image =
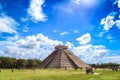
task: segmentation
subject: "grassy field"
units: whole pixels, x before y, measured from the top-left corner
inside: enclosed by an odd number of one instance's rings
[[[95,72],[95,74],[88,74],[86,75],[84,70],[80,71],[81,70],[70,70],[54,69],[36,69],[35,71],[33,70],[25,70],[17,71],[19,70],[14,70],[14,73],[13,71],[12,73],[10,69],[3,69],[1,73],[0,74],[0,80],[120,80],[120,71],[114,72],[111,70],[104,70],[106,71],[100,70],[100,69]]]

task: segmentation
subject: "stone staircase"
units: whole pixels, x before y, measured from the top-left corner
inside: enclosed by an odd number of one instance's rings
[[[60,61],[61,51],[57,51],[57,55],[55,55],[51,61],[49,63],[47,67],[50,68],[59,68],[60,66]]]
[[[61,53],[61,55],[60,68],[67,68],[65,67],[70,68],[74,68],[72,64],[71,65],[71,60],[69,58],[64,52],[63,50]]]
[[[76,56],[70,51],[66,50],[63,51],[68,55],[66,56],[69,56],[70,57],[72,61],[76,64],[77,67],[78,65],[78,68],[83,68],[84,67],[85,69],[86,64]]]
[[[49,55],[43,62],[42,60],[42,64],[39,66],[42,68],[47,68],[47,66],[57,54],[57,51],[55,51]]]

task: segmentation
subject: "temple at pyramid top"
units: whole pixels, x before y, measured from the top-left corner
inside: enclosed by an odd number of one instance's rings
[[[85,63],[71,52],[71,51],[68,50],[68,46],[61,45],[57,45],[59,46],[56,46],[54,51],[46,58],[42,61],[41,66],[41,68],[74,68],[75,69],[80,68],[84,68],[88,65]]]
[[[59,45],[55,47],[55,51],[56,50],[68,49],[68,46],[60,45]]]

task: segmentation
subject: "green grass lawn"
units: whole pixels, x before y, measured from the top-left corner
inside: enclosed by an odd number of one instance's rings
[[[100,70],[100,69],[95,72],[95,74],[88,74],[86,75],[84,70],[80,71],[82,70],[71,70],[55,69],[36,69],[35,71],[31,70],[25,70],[17,71],[19,70],[14,70],[13,74],[10,69],[3,69],[1,73],[0,74],[0,80],[120,80],[120,71],[114,72],[111,70],[104,70],[106,71]]]

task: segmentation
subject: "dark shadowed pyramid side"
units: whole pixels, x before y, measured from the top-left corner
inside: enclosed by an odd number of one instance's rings
[[[74,69],[81,68],[85,68],[87,65],[81,60],[70,51],[69,51],[67,46],[60,45],[55,47],[55,51],[54,51],[46,58],[42,61],[41,68],[76,68]]]

